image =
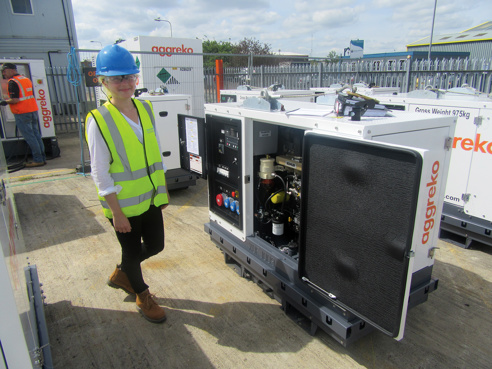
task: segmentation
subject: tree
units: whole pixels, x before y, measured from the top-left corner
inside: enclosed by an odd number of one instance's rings
[[[208,40],[202,41],[203,53],[226,54],[232,54],[234,51],[234,45],[230,42],[210,40],[206,39]],[[214,67],[215,65],[216,56],[204,56],[203,60],[204,64],[204,67]],[[222,57],[223,63],[226,65],[230,63],[230,57]]]
[[[234,67],[243,67],[248,65],[248,58],[250,54],[259,55],[272,55],[271,46],[267,44],[260,44],[262,43],[254,38],[250,39],[245,38],[237,44],[234,44],[229,41],[218,41],[205,39],[202,43],[204,53],[218,54],[222,54],[220,57],[223,61],[223,66]],[[218,57],[214,55],[215,56],[204,56],[204,67],[211,67],[215,66],[215,61]],[[260,64],[278,64],[278,60],[269,58]],[[235,54],[237,55],[225,56],[224,54]],[[239,56],[236,54],[243,54],[245,56]],[[255,58],[256,61],[259,58]]]
[[[230,42],[211,40],[206,39],[208,40],[206,40],[202,42],[203,52],[206,53],[229,53],[229,54],[234,52],[234,45]]]
[[[245,54],[264,55],[271,55],[271,46],[267,44],[261,45],[260,41],[255,39],[256,38],[250,39],[245,38],[235,46],[235,53],[241,54]]]
[[[234,52],[236,54],[243,54],[247,55],[251,54],[256,55],[272,55],[271,46],[268,44],[260,44],[262,43],[254,38],[251,39],[245,38],[241,41],[235,45]],[[255,57],[254,60],[257,65],[261,64],[266,65],[274,65],[278,64],[279,60],[272,58],[259,58]],[[232,63],[235,66],[245,66],[244,57],[234,57]]]
[[[340,57],[335,50],[331,50],[333,51],[330,51],[326,59],[325,60],[326,63],[335,63],[339,61],[340,59]]]

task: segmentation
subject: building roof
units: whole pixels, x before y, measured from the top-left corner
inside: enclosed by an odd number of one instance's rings
[[[488,21],[477,26],[471,28],[464,31],[462,31],[462,33],[464,32],[483,31],[492,31],[492,21]]]
[[[432,45],[447,44],[468,42],[487,41],[492,41],[492,21],[488,21],[479,25],[463,31],[458,33],[437,35],[433,35]],[[429,45],[430,37],[429,36],[409,44],[408,43],[407,48],[420,46],[424,46]]]
[[[292,52],[284,52],[280,51],[278,52],[272,52],[273,55],[287,56],[302,57],[309,57],[309,55],[305,54],[296,53]]]
[[[413,51],[405,51],[384,53],[364,54],[363,59],[389,58],[406,58],[409,56],[415,59],[421,58],[423,57],[427,58],[428,52],[426,51]],[[471,56],[469,52],[445,51],[433,51],[431,56],[434,58],[457,57],[464,58]],[[351,56],[342,56],[341,59],[345,60],[349,60]]]

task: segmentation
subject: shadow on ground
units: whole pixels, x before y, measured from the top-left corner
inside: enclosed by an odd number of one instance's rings
[[[274,353],[297,352],[305,347],[313,338],[307,334],[291,336],[276,330],[271,330],[271,324],[262,324],[258,316],[267,317],[278,313],[280,308],[276,305],[256,303],[237,302],[231,303],[207,303],[190,300],[170,300],[159,298],[158,303],[166,308],[168,319],[164,324],[153,324],[148,322],[137,312],[107,310],[73,306],[69,300],[47,305],[45,309],[51,344],[54,367],[66,368],[216,368],[211,359],[216,363],[217,345],[238,349],[243,352],[260,353]],[[222,366],[245,368],[244,358],[237,358],[232,354]],[[133,299],[124,299],[130,304],[135,305]],[[203,336],[214,335],[215,341]]]
[[[15,200],[22,229],[23,234],[26,241],[26,248],[31,251],[50,246],[71,241],[93,235],[101,234],[105,232],[104,228],[99,224],[94,215],[78,200],[76,196],[69,195],[28,194],[20,192],[15,194]]]
[[[236,363],[232,357],[223,362],[230,347],[244,353],[300,353],[315,339],[321,340],[328,349],[344,357],[350,357],[349,361],[342,360],[338,364],[347,365],[351,360],[367,368],[439,368],[462,367],[486,368],[491,360],[489,332],[492,328],[492,315],[489,309],[492,299],[484,291],[490,291],[490,283],[478,275],[443,262],[436,262],[437,273],[442,282],[439,289],[430,295],[427,302],[412,309],[408,314],[405,338],[398,342],[379,332],[374,332],[348,347],[344,348],[320,329],[314,338],[300,328],[292,334],[296,324],[287,317],[279,318],[283,313],[277,304],[242,302],[217,303],[183,299],[156,298],[157,302],[167,310],[169,320],[160,325],[148,323],[135,311],[118,311],[74,306],[68,301],[62,301],[46,306],[48,324],[55,366],[67,368],[110,368],[114,367],[137,368],[214,368],[218,357],[222,357],[221,367],[251,368],[244,355],[236,354],[243,358]],[[125,295],[120,302],[135,305],[134,297]],[[457,294],[454,286],[455,282],[464,286]],[[335,362],[333,367],[328,362],[326,368],[338,367]]]

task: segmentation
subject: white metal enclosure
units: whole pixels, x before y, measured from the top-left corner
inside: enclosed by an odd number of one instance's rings
[[[328,108],[314,104],[281,100],[287,111],[244,108],[255,104],[246,103],[243,107],[240,103],[215,104],[205,105],[207,138],[207,171],[209,186],[210,222],[204,225],[211,238],[226,255],[226,261],[237,264],[280,300],[285,310],[294,309],[311,320],[311,332],[320,327],[343,344],[348,344],[375,327],[399,340],[403,335],[407,308],[427,299],[428,293],[437,288],[437,281],[432,278],[433,257],[450,157],[450,138],[454,135],[455,117],[423,118],[417,114],[397,113],[395,117],[362,118],[360,122],[334,116]],[[390,286],[392,260],[397,260],[399,271],[394,273],[394,288]],[[385,321],[384,313],[390,304],[392,322]],[[373,281],[372,292],[364,282]],[[352,254],[345,254],[350,247]]]

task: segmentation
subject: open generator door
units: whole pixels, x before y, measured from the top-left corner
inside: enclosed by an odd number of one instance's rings
[[[419,152],[406,148],[392,146],[372,141],[355,140],[311,132],[307,132],[304,139],[300,241],[299,277],[313,288],[342,308],[348,310],[376,328],[397,339],[403,338],[413,265],[412,244],[423,159]]]
[[[206,141],[205,120],[204,118],[178,114],[178,125],[180,148],[180,160],[181,168],[200,175],[202,178],[207,179],[207,171],[206,148],[205,143]]]

